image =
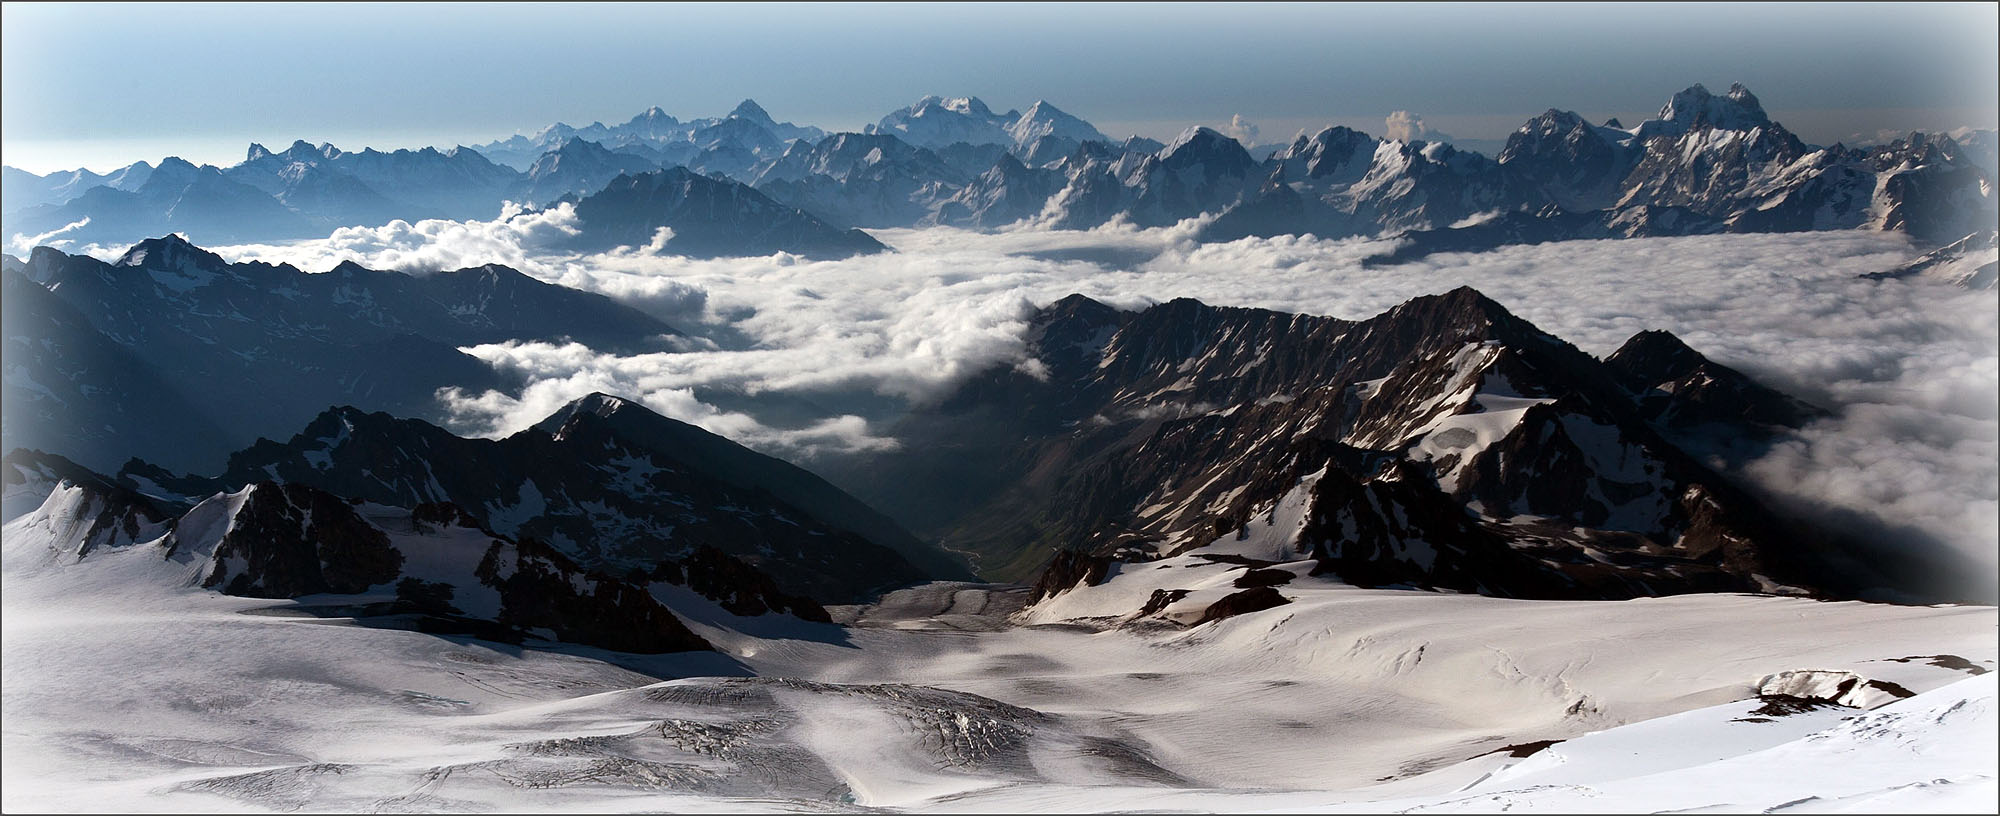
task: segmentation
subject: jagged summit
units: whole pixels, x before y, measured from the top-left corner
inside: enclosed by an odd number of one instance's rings
[[[1740,83],[1732,84],[1723,96],[1712,95],[1703,85],[1698,83],[1674,95],[1660,111],[1659,120],[1671,124],[1676,130],[1683,131],[1706,127],[1730,130],[1745,130],[1771,125],[1770,120],[1756,97]]]

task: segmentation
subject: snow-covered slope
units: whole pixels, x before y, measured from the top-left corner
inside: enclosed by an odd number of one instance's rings
[[[1894,269],[1866,276],[1872,278],[1910,278],[1947,284],[1970,289],[1993,289],[2000,285],[2000,242],[1996,242],[1996,230],[1988,229],[1973,233]]]
[[[719,651],[641,656],[530,639],[525,649],[457,636],[367,627],[317,608],[327,600],[275,601],[228,597],[143,579],[171,566],[130,547],[123,555],[40,569],[6,553],[0,662],[7,690],[4,804],[8,810],[816,810],[858,807],[976,811],[1497,809],[1510,803],[1554,809],[1649,810],[1671,805],[1758,809],[1813,796],[1901,809],[1991,810],[1992,677],[1953,682],[1994,667],[1993,609],[1904,607],[1723,595],[1621,602],[1530,602],[1408,591],[1284,587],[1293,602],[1192,627],[927,626],[923,617],[852,629],[767,616],[742,618],[656,583],[655,596]],[[1794,669],[1848,671],[1920,694],[1868,711],[1754,697],[1767,678]],[[1069,595],[1123,593],[1134,573]]]

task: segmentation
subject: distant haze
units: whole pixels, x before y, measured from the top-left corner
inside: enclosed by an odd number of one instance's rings
[[[1263,142],[1285,141],[1298,130],[1339,123],[1379,135],[1397,110],[1459,140],[1497,140],[1550,106],[1632,123],[1656,111],[1673,92],[1699,81],[1717,92],[1738,81],[1760,96],[1771,116],[1813,143],[1872,140],[1880,131],[1992,126],[2000,119],[1996,6],[1989,4],[1463,5],[1402,5],[486,5],[7,4],[0,13],[0,162],[37,172],[86,166],[99,170],[169,155],[226,165],[240,161],[247,143],[333,142],[344,148],[477,144],[560,121],[617,123],[655,104],[680,118],[721,115],[748,96],[778,118],[838,131],[857,129],[927,94],[980,96],[999,111],[1046,100],[1116,136],[1168,137],[1188,125],[1253,125]]]

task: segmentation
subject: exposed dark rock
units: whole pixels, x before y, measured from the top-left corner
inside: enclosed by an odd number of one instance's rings
[[[1280,594],[1274,587],[1263,586],[1244,590],[1224,597],[1209,606],[1195,625],[1199,625],[1237,615],[1264,610],[1287,604],[1292,602]]]
[[[1735,370],[1709,360],[1666,331],[1656,330],[1637,333],[1604,361],[1616,382],[1634,395],[1643,418],[1675,432],[1720,425],[1738,432],[1761,427],[1797,429],[1812,421],[1827,416],[1825,411],[1762,385]]]
[[[497,540],[479,566],[479,579],[499,591],[503,602],[498,622],[526,630],[546,628],[563,641],[581,643],[617,651],[647,653],[712,650],[712,646],[688,629],[674,614],[652,598],[642,587],[596,574],[587,574],[559,552],[529,537],[511,546]],[[578,577],[591,587],[584,592],[575,588]]]
[[[429,615],[459,615],[462,611],[450,603],[456,591],[452,585],[440,582],[431,582],[412,577],[406,577],[396,583],[397,602],[414,611]]]
[[[1291,571],[1265,568],[1248,570],[1234,580],[1234,586],[1241,588],[1272,587],[1283,585],[1290,582],[1295,576]]]
[[[215,567],[201,585],[235,595],[266,598],[287,598],[320,593],[353,594],[396,579],[404,558],[383,532],[360,517],[344,499],[304,485],[282,485],[269,481],[254,484],[214,552]],[[244,562],[240,572],[230,568],[235,561]]]
[[[25,449],[15,449],[0,460],[0,481],[10,493],[45,496],[56,490],[82,490],[83,496],[68,508],[65,528],[71,538],[57,544],[73,558],[83,558],[99,547],[132,545],[161,532],[181,508],[116,483],[61,456]],[[11,511],[26,512],[36,508],[22,506]]]
[[[1275,559],[1319,559],[1318,573],[1360,585],[1430,587],[1515,597],[1622,598],[1688,592],[1778,592],[1848,597],[1913,585],[1913,556],[1870,557],[1867,543],[1774,514],[1682,447],[1675,418],[1703,418],[1703,431],[1736,440],[1764,439],[1763,420],[1800,421],[1814,410],[1695,355],[1672,353],[1671,337],[1644,337],[1612,367],[1541,331],[1469,288],[1419,298],[1359,322],[1173,300],[1138,312],[1116,312],[1073,295],[1047,307],[1030,325],[1028,351],[1041,366],[1033,377],[1012,364],[985,372],[896,427],[902,449],[852,463],[844,476],[872,500],[956,548],[976,552],[988,577],[1041,576],[1039,599],[1079,581],[1074,554],[1044,571],[1050,552],[1071,548],[1101,557],[1138,560],[1174,555],[1250,529],[1314,473],[1305,527]],[[1651,391],[1654,374],[1687,395],[1664,411],[1618,383],[1626,375]],[[1473,433],[1472,416],[1497,410],[1514,411],[1489,439]]]
[[[1930,665],[1951,670],[1962,671],[1974,676],[1985,674],[1992,670],[1985,667],[1980,666],[1961,656],[1955,655],[1934,655],[1932,656],[1915,656],[1891,659],[1891,662],[1906,663],[1916,661],[1925,661]]]
[[[537,426],[500,440],[462,438],[427,423],[345,408],[328,410],[285,444],[266,440],[235,455],[214,490],[272,477],[400,508],[447,501],[503,537],[536,537],[589,567],[621,575],[712,546],[770,574],[784,593],[829,602],[865,601],[881,591],[931,578],[968,578],[965,568],[810,472],[615,397],[592,395],[571,404]]]
[[[727,611],[738,616],[756,616],[771,612],[790,614],[804,620],[826,623],[832,620],[820,604],[802,596],[788,595],[780,591],[767,574],[712,547],[705,546],[681,563],[654,573],[660,578],[676,584],[684,583],[692,590],[719,603]]]
[[[1138,617],[1147,617],[1162,611],[1176,602],[1185,598],[1192,591],[1184,589],[1156,589],[1138,612]]]
[[[1040,600],[1069,590],[1079,585],[1094,586],[1103,581],[1112,562],[1110,558],[1068,550],[1057,551],[1030,590],[1028,605]]]

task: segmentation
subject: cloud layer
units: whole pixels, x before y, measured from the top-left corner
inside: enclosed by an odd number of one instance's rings
[[[1704,354],[1837,413],[1745,469],[1769,494],[1796,508],[1842,510],[1944,541],[1993,563],[2000,517],[2000,323],[1993,295],[1916,282],[1859,280],[1856,275],[1890,268],[1918,254],[1900,235],[1854,232],[1564,242],[1474,254],[1441,254],[1395,267],[1363,268],[1358,261],[1388,247],[1383,241],[1280,237],[1209,245],[1191,241],[1193,223],[1149,231],[1117,225],[1087,232],[1020,231],[986,234],[947,229],[878,231],[896,254],[818,263],[789,256],[702,261],[637,251],[582,257],[548,254],[548,240],[567,226],[563,215],[514,213],[492,222],[433,222],[340,232],[325,241],[281,247],[224,247],[224,256],[290,261],[317,271],[348,258],[375,267],[432,269],[499,261],[552,281],[621,298],[707,340],[710,347],[682,353],[618,357],[543,343],[488,345],[468,350],[493,365],[527,374],[533,383],[521,395],[444,393],[460,430],[496,435],[526,426],[567,400],[596,389],[631,396],[664,413],[777,454],[804,457],[891,446],[881,429],[907,404],[936,398],[975,370],[1024,362],[1021,334],[1033,309],[1076,291],[1126,309],[1185,295],[1216,304],[1365,318],[1416,296],[1470,284],[1545,329],[1601,357],[1644,328],[1670,329]]]

